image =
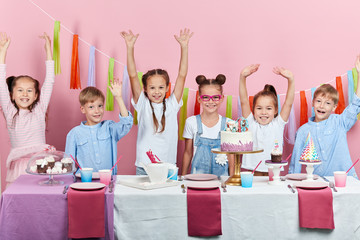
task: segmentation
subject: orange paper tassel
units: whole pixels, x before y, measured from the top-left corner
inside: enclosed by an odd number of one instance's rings
[[[200,104],[198,100],[199,96],[199,92],[197,90],[196,95],[196,97],[194,109],[194,115],[196,115],[200,114]]]
[[[341,114],[344,111],[345,107],[345,102],[343,90],[342,85],[342,80],[340,76],[339,76],[337,77],[336,78],[336,88],[339,94],[338,106],[337,107],[335,110],[336,115],[337,114]]]
[[[254,96],[249,96],[249,103],[251,112],[253,113],[253,104]]]
[[[71,76],[70,81],[71,79],[70,85],[70,89],[81,89],[80,76],[79,60],[78,53],[78,35],[74,33],[73,40],[72,58],[71,63]]]
[[[308,122],[308,109],[307,102],[305,94],[305,91],[300,91],[300,104],[301,102],[300,109],[300,126]]]
[[[164,98],[168,98],[171,94],[171,82],[169,82],[169,88],[166,94],[166,97]]]

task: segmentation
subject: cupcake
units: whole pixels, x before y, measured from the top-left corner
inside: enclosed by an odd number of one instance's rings
[[[282,160],[282,152],[279,147],[278,141],[276,139],[275,142],[274,148],[271,153],[271,161],[276,163],[280,163]]]
[[[40,173],[46,173],[46,172],[48,168],[48,162],[44,159],[38,159],[37,161],[36,159],[37,172]]]
[[[43,159],[45,160],[48,162],[48,166],[51,168],[53,168],[55,165],[55,160],[53,156],[48,156]]]
[[[63,158],[61,161],[63,169],[66,169],[68,173],[69,172],[72,172],[73,163],[72,159],[68,158]]]

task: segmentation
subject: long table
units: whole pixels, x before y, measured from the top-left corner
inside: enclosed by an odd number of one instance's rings
[[[222,229],[223,235],[215,239],[317,239],[337,239],[360,239],[360,182],[352,177],[348,177],[346,188],[338,188],[338,192],[333,192],[333,202],[335,230],[315,229],[305,229],[299,227],[298,201],[298,193],[293,193],[287,188],[288,180],[282,185],[276,186],[268,184],[267,177],[255,177],[253,187],[248,189],[237,186],[227,186],[227,193],[221,191],[222,211]],[[180,186],[149,190],[143,190],[116,184],[114,200],[114,226],[116,239],[193,239],[187,235],[187,217],[186,194],[182,193]],[[126,178],[130,178],[135,176],[118,176],[118,180]],[[332,181],[332,177],[327,177]]]
[[[51,186],[42,186],[37,183],[49,178],[45,176],[27,175],[22,175],[4,191],[1,197],[0,220],[0,239],[5,240],[23,240],[27,239],[36,240],[44,239],[49,240],[61,240],[68,239],[68,217],[67,194],[63,194],[64,185]],[[106,189],[105,198],[105,239],[114,239],[113,224],[113,202],[114,194],[110,193]],[[54,176],[55,180],[64,181],[65,185],[70,185],[73,181],[72,175],[63,175],[61,176]]]

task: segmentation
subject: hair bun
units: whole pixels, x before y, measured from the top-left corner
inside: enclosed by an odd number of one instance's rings
[[[267,84],[264,86],[264,91],[268,91],[273,93],[273,95],[274,93],[276,97],[277,95],[276,91],[273,85]]]
[[[216,79],[216,81],[219,85],[223,85],[225,83],[226,79],[225,75],[221,74],[218,74],[216,77],[215,81]]]
[[[196,77],[196,81],[198,85],[200,85],[205,81],[207,80],[205,76],[203,75],[199,75]]]

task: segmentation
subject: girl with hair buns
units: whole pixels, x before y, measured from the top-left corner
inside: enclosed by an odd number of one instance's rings
[[[220,131],[225,128],[226,122],[227,119],[218,113],[220,106],[224,99],[223,90],[222,86],[226,80],[225,75],[220,74],[214,79],[208,79],[202,75],[196,76],[196,81],[198,85],[199,96],[197,100],[202,105],[202,110],[201,114],[187,118],[184,129],[183,136],[185,139],[185,150],[183,158],[182,175],[187,175],[191,162],[191,173],[207,173],[214,174],[218,176],[229,174],[229,167],[231,170],[230,175],[233,174],[233,161],[227,161],[227,156],[224,154],[215,154],[211,152],[211,148],[220,148]]]
[[[132,100],[132,104],[137,112],[138,126],[138,131],[136,153],[136,175],[146,175],[145,170],[140,166],[140,162],[146,164],[151,162],[145,153],[151,149],[153,153],[161,159],[161,161],[176,164],[178,133],[177,114],[182,104],[182,98],[186,76],[188,69],[188,43],[193,34],[189,29],[180,30],[180,35],[175,37],[181,48],[181,56],[179,70],[174,89],[169,98],[165,98],[167,92],[169,88],[169,78],[168,74],[165,70],[159,69],[150,70],[142,76],[142,80],[144,91],[142,91],[137,74],[134,56],[134,46],[139,34],[133,34],[132,31],[126,32],[121,32],[121,36],[124,38],[127,48],[127,67],[133,96]]]
[[[292,72],[281,67],[274,67],[272,72],[287,79],[288,83],[288,87],[285,101],[281,109],[280,115],[278,112],[278,102],[275,88],[271,85],[266,84],[263,90],[259,92],[254,96],[253,103],[253,109],[250,108],[246,85],[246,78],[258,70],[260,64],[254,64],[244,68],[240,75],[239,93],[243,118],[244,117],[249,121],[249,129],[253,134],[254,146],[265,150],[261,153],[255,154],[244,154],[242,162],[242,168],[253,170],[261,159],[263,161],[256,170],[255,175],[268,175],[268,169],[265,164],[265,160],[271,159],[271,152],[274,147],[275,140],[279,143],[279,148],[282,152],[283,144],[283,133],[286,122],[287,123],[291,110],[292,105],[294,100],[295,88],[294,78]]]

